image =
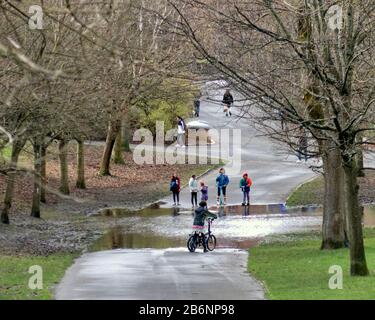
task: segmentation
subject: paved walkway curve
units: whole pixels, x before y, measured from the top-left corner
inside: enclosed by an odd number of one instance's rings
[[[187,300],[198,299],[218,300],[231,299],[264,299],[263,287],[247,273],[247,252],[235,250],[220,250],[207,254],[197,253],[191,254],[185,249],[170,249],[162,250],[144,249],[142,250],[117,250],[85,254],[76,260],[75,264],[67,271],[63,280],[57,287],[55,293],[55,299],[152,299],[156,300],[173,299]],[[275,146],[266,138],[261,136],[243,120],[238,121],[234,118],[226,119],[219,105],[205,101],[201,107],[201,119],[207,121],[215,128],[242,128],[242,160],[241,171],[247,170],[254,181],[252,193],[252,203],[284,203],[288,193],[298,185],[315,176],[306,165],[297,165],[295,156],[287,157],[279,152]],[[238,189],[240,174],[231,177],[231,183],[228,191],[230,195],[229,203],[236,204],[241,203],[241,195]],[[215,201],[214,186],[216,172],[204,177],[210,188],[209,200],[212,205]],[[181,194],[181,203],[185,208],[190,206],[189,193],[186,188]],[[221,90],[213,95],[217,99],[221,98],[223,91]],[[171,197],[163,199],[167,206],[171,205]]]

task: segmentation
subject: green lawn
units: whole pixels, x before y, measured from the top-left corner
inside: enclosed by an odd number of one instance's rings
[[[53,286],[57,284],[60,281],[64,274],[66,269],[72,264],[76,254],[60,254],[58,255],[51,255],[47,257],[33,256],[28,257],[6,256],[0,255],[0,300],[10,299],[15,300],[44,300],[53,298],[52,292]],[[28,273],[29,267],[36,265],[41,266],[43,271],[43,290],[31,290],[28,285],[29,280],[32,275]]]
[[[302,185],[291,194],[287,201],[286,205],[291,207],[295,206],[312,205],[319,205],[323,203],[324,191],[324,181],[323,177],[319,177]]]
[[[334,251],[323,251],[319,250],[320,244],[320,240],[307,240],[303,237],[299,240],[282,243],[278,243],[262,245],[256,248],[250,249],[249,262],[248,266],[251,273],[265,285],[267,298],[272,299],[283,300],[298,299],[296,300],[329,299],[375,299],[375,229],[366,231],[366,238],[365,243],[368,266],[372,275],[368,277],[351,277],[349,274],[349,251],[345,249]],[[329,290],[328,283],[331,276],[328,272],[329,268],[334,265],[343,267],[343,290]]]

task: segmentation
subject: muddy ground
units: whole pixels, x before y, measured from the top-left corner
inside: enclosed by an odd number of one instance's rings
[[[131,154],[125,153],[125,165],[111,165],[112,176],[102,178],[98,175],[102,146],[87,146],[85,154],[86,178],[87,190],[78,190],[75,186],[76,157],[74,144],[69,147],[69,159],[70,195],[66,197],[58,194],[59,180],[59,165],[55,146],[50,147],[47,164],[48,187],[47,204],[42,204],[42,219],[37,219],[30,217],[30,210],[32,195],[32,175],[22,175],[17,178],[15,197],[10,217],[11,223],[7,225],[0,224],[0,254],[21,255],[25,254],[46,255],[61,252],[72,252],[83,251],[94,241],[108,230],[114,222],[103,217],[89,216],[103,208],[112,207],[128,208],[133,210],[140,209],[156,201],[169,193],[169,180],[173,172],[177,171],[182,178],[182,183],[186,184],[193,173],[199,175],[214,167],[209,165],[181,165],[177,166],[165,165],[148,165],[140,166],[134,163]],[[27,167],[31,163],[27,151],[22,157],[22,164]],[[0,176],[0,192],[3,198],[5,187],[5,177]]]

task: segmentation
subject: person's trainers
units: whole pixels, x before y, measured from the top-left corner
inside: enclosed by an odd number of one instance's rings
[[[242,202],[242,206],[245,206],[247,204],[243,203]]]

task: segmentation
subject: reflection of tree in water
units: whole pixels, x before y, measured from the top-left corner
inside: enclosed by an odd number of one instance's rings
[[[125,239],[124,235],[121,229],[119,228],[115,228],[109,233],[110,237],[110,247],[113,249],[123,248],[124,243]]]

